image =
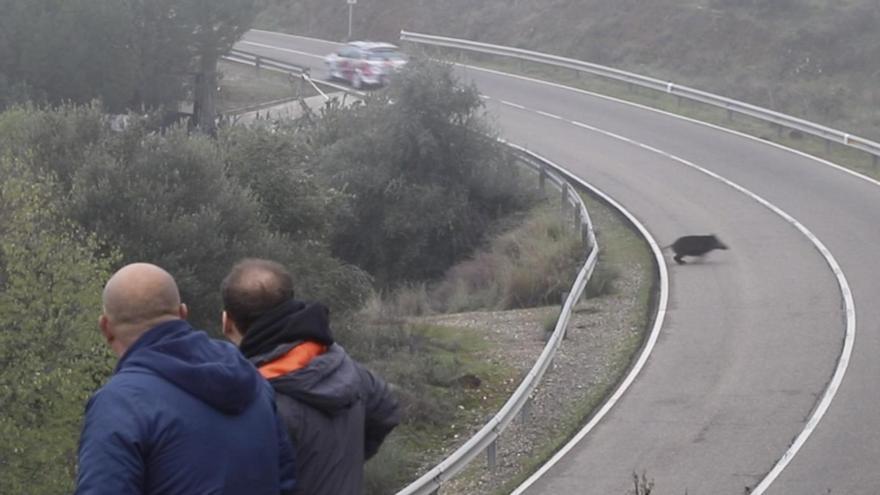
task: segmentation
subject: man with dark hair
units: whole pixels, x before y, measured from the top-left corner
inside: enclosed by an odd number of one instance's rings
[[[363,493],[363,463],[376,453],[386,436],[399,422],[399,408],[386,383],[347,355],[343,348],[334,342],[329,325],[329,310],[321,303],[309,303],[294,299],[292,276],[279,263],[258,259],[245,259],[234,266],[221,285],[224,308],[222,316],[224,333],[257,368],[275,389],[278,410],[297,449],[297,493],[339,495]]]
[[[123,267],[110,278],[103,291],[103,309],[98,325],[109,347],[119,358],[113,378],[89,400],[79,446],[77,495],[159,494],[272,495],[292,493],[295,484],[292,446],[276,413],[272,389],[231,344],[208,338],[204,332],[195,331],[185,320],[188,311],[170,274],[153,264],[137,263]]]

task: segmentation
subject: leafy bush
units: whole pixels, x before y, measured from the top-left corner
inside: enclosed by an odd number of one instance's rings
[[[18,160],[3,156],[0,161],[0,318],[0,435],[4,440],[0,445],[0,493],[68,493],[72,490],[77,443],[81,418],[86,399],[112,369],[110,354],[103,344],[95,322],[101,308],[100,293],[115,258],[97,257],[97,241],[64,219],[57,189],[49,176],[35,173]]]
[[[458,84],[449,67],[415,63],[394,86],[349,109],[331,105],[320,121],[282,126],[274,130],[228,129],[215,140],[174,128],[157,132],[152,120],[131,116],[126,130],[113,132],[99,104],[44,109],[25,105],[0,114],[0,157],[4,155],[0,215],[1,321],[15,316],[5,328],[27,330],[0,334],[0,404],[10,412],[0,423],[3,438],[21,435],[22,442],[0,447],[0,469],[18,474],[10,484],[35,476],[30,485],[12,485],[1,492],[68,492],[82,401],[109,371],[109,360],[93,327],[102,284],[112,270],[125,262],[148,261],[161,265],[176,277],[196,325],[208,329],[219,320],[219,282],[233,262],[246,255],[274,258],[292,269],[300,297],[324,300],[336,311],[359,307],[371,288],[370,270],[395,300],[395,310],[342,320],[336,327],[340,342],[397,386],[410,433],[404,443],[416,442],[424,431],[438,430],[456,416],[462,394],[455,380],[475,364],[467,361],[472,349],[445,329],[403,324],[400,314],[431,312],[425,280],[443,274],[452,263],[469,256],[491,230],[491,224],[535,204],[538,191],[524,187],[503,149],[485,136],[490,131],[478,113],[480,102],[475,90]],[[415,468],[412,459],[390,451],[384,455],[401,469],[378,476],[376,483],[397,483]],[[26,470],[51,463],[57,475],[45,478]],[[63,292],[46,291],[46,300],[25,298],[46,283]],[[34,184],[33,203],[14,203],[28,197],[28,184]],[[30,233],[23,228],[29,221],[39,225]],[[30,360],[19,366],[16,351]],[[54,357],[47,350],[63,350]]]
[[[272,197],[255,182],[254,189],[240,183],[236,174],[227,173],[227,164],[241,163],[254,142],[265,138],[259,134],[244,134],[220,143],[205,137],[188,135],[184,129],[171,129],[160,135],[151,130],[150,122],[133,118],[128,130],[112,133],[99,107],[64,107],[54,110],[19,107],[0,115],[0,152],[11,153],[34,170],[57,175],[62,197],[68,202],[65,212],[88,231],[95,232],[103,242],[121,249],[121,263],[148,261],[161,265],[176,277],[197,327],[212,328],[220,318],[219,283],[233,263],[244,256],[270,257],[287,265],[296,274],[299,293],[304,297],[324,300],[338,311],[359,306],[370,289],[370,279],[362,270],[334,259],[315,228],[288,232],[278,226],[281,218],[296,218],[291,212],[307,210],[322,213],[310,203],[320,191],[306,198],[292,194],[285,201]],[[333,218],[331,214],[309,220],[313,225]],[[269,212],[273,206],[286,210]]]
[[[321,182],[323,176],[316,172],[308,160],[313,154],[305,133],[296,125],[284,125],[271,130],[264,127],[253,127],[235,126],[224,131],[220,137],[220,145],[224,151],[227,173],[254,192],[273,228],[278,231],[299,238],[325,240],[329,238],[335,225],[348,209],[348,195]]]
[[[438,277],[451,265],[469,254],[483,240],[485,232],[493,221],[525,208],[535,202],[535,194],[524,187],[504,149],[485,136],[491,132],[479,113],[481,102],[475,88],[460,84],[448,66],[413,60],[387,90],[367,97],[366,103],[348,108],[329,106],[310,137],[316,157],[314,170],[327,175],[328,184],[351,195],[351,216],[342,218],[332,243],[333,252],[343,259],[369,271],[383,289],[406,281],[420,281]]]
[[[63,105],[51,110],[42,110],[31,105],[15,107],[0,114],[0,151],[5,151],[25,160],[33,169],[52,174],[61,185],[63,194],[68,192],[74,174],[86,159],[86,153],[109,138],[103,110],[99,104],[94,103],[86,106]]]

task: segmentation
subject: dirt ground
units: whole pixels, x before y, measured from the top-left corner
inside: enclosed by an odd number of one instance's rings
[[[600,399],[614,386],[628,366],[631,356],[639,348],[644,328],[634,323],[633,315],[640,313],[638,297],[640,286],[651,283],[640,268],[636,266],[622,269],[614,294],[580,302],[574,309],[565,340],[527,407],[527,414],[511,424],[498,441],[496,467],[488,470],[485,457],[474,460],[466,471],[440,489],[442,494],[488,494],[508,492],[516,486],[516,480],[522,480],[586,422],[592,409],[601,403]],[[517,368],[523,377],[532,366],[543,348],[547,334],[543,324],[554,307],[510,311],[466,313],[433,317],[431,321],[479,332],[490,344],[487,359],[501,361]],[[471,425],[471,433],[478,431],[497,411],[488,411],[485,417]],[[469,435],[462,435],[460,444],[468,439]]]

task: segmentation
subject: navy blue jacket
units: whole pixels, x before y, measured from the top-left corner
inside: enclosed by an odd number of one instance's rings
[[[293,449],[276,414],[272,389],[231,344],[211,339],[203,332],[195,331],[182,319],[159,324],[141,336],[119,361],[114,376],[89,401],[80,442],[77,495],[110,494],[180,494],[275,495],[292,491],[295,483]]]

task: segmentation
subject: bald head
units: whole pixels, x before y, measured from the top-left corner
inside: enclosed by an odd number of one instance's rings
[[[159,323],[185,317],[185,308],[181,303],[178,287],[172,276],[160,267],[145,263],[135,263],[123,267],[110,278],[105,286],[102,297],[103,307],[103,316],[113,328],[115,337],[120,340],[127,346],[143,333]]]

